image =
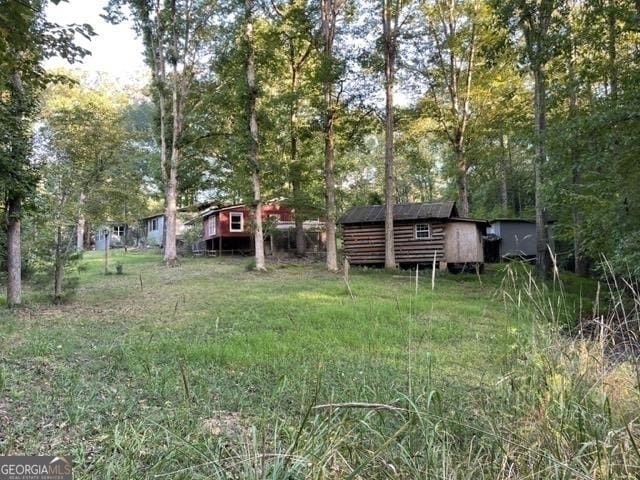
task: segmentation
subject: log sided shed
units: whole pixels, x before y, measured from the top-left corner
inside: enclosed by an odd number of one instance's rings
[[[435,256],[438,267],[454,269],[465,264],[483,264],[484,260],[482,240],[487,225],[486,221],[467,218],[459,218],[455,202],[439,202],[437,203],[422,203],[398,204],[394,206],[394,243],[396,262],[401,266],[420,264],[432,265]],[[345,213],[338,223],[342,226],[344,254],[352,265],[379,265],[384,263],[385,237],[384,227],[385,207],[381,205],[353,207]]]

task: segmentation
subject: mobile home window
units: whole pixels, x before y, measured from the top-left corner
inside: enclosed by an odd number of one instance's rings
[[[232,212],[230,215],[230,231],[233,232],[242,232],[243,230],[243,214],[240,212]]]
[[[119,237],[124,236],[125,232],[125,226],[123,225],[119,225],[117,226],[113,226],[112,229],[112,233],[117,236]]]
[[[154,231],[158,229],[158,220],[159,219],[155,218],[151,220],[150,223],[149,231]]]
[[[431,229],[429,224],[416,224],[415,229],[415,238],[418,239],[427,239],[431,238]]]
[[[217,232],[217,226],[216,217],[213,216],[208,218],[207,223],[207,230],[208,236],[215,236]]]

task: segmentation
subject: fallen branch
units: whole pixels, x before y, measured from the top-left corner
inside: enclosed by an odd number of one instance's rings
[[[316,410],[348,408],[354,409],[360,408],[364,409],[379,410],[386,410],[396,412],[404,412],[408,411],[404,408],[392,406],[392,405],[376,403],[354,402],[347,402],[345,403],[337,403],[317,405],[312,408]]]

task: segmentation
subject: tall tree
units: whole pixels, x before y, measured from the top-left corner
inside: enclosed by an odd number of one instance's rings
[[[42,67],[42,60],[58,54],[72,63],[86,55],[88,51],[74,44],[75,33],[89,38],[94,33],[89,25],[61,26],[47,21],[44,14],[46,0],[26,2],[15,0],[3,0],[0,4],[2,11],[0,18],[0,86],[1,144],[0,167],[2,171],[0,185],[5,198],[7,226],[7,267],[8,271],[7,302],[9,306],[19,305],[21,301],[21,256],[21,222],[24,201],[33,194],[37,176],[29,161],[32,137],[31,126],[41,91],[48,83],[60,80],[59,76],[47,74]],[[56,5],[61,0],[51,0]]]
[[[381,0],[382,26],[382,43],[384,62],[385,108],[385,180],[384,184],[385,204],[385,268],[396,268],[394,240],[394,208],[395,200],[394,195],[395,191],[394,164],[394,132],[395,128],[394,117],[394,105],[393,100],[398,44],[398,38],[400,25],[399,20],[400,11],[403,4],[403,0]]]
[[[288,128],[288,174],[292,196],[289,203],[295,208],[295,226],[296,252],[298,256],[304,256],[306,248],[304,221],[309,207],[306,194],[305,170],[311,167],[305,163],[305,155],[303,142],[304,120],[301,109],[309,100],[308,78],[314,57],[314,41],[310,16],[306,0],[286,0],[281,4],[272,1],[272,8],[275,13],[275,20],[271,25],[278,43],[271,48],[272,63],[278,63],[277,53],[282,50],[288,83],[286,90],[276,96],[286,104]],[[282,77],[278,77],[277,83],[281,83]],[[273,65],[273,70],[278,71],[277,66]]]
[[[547,215],[543,190],[543,169],[547,159],[547,90],[546,67],[549,60],[554,54],[557,41],[558,26],[560,22],[560,9],[564,4],[564,0],[517,0],[508,6],[513,7],[512,15],[524,38],[525,54],[527,65],[533,77],[534,83],[535,144],[536,150],[534,169],[536,231],[537,253],[536,272],[541,278],[547,275],[551,267],[548,236],[547,231]]]
[[[264,250],[264,241],[262,215],[261,176],[259,152],[259,133],[256,107],[258,95],[256,80],[255,49],[254,41],[254,0],[245,0],[244,4],[245,8],[244,16],[245,26],[244,39],[246,56],[245,60],[246,86],[246,108],[248,123],[248,162],[250,166],[253,191],[253,225],[255,260],[255,269],[259,271],[266,270]]]
[[[141,186],[143,173],[135,163],[136,153],[133,132],[126,115],[129,102],[125,95],[114,93],[111,85],[102,85],[91,89],[77,85],[57,85],[48,88],[43,98],[43,105],[39,117],[37,160],[41,167],[44,178],[38,191],[39,206],[37,215],[41,221],[40,235],[45,257],[51,257],[50,252],[54,251],[53,266],[54,301],[60,301],[66,264],[76,251],[77,233],[77,219],[79,214],[95,225],[111,221],[126,221],[127,212],[140,212],[145,202]],[[46,258],[41,262],[48,263]]]
[[[335,74],[337,63],[334,50],[334,45],[337,29],[337,23],[345,4],[345,0],[321,0],[320,4],[321,22],[322,80],[323,100],[324,165],[326,222],[326,265],[328,270],[334,272],[338,270],[336,235],[336,222],[337,218],[336,197],[335,162],[335,124],[337,112],[336,99],[334,93]]]
[[[468,140],[467,135],[472,115],[472,96],[476,73],[476,59],[481,26],[479,24],[480,6],[478,0],[437,0],[423,3],[423,15],[427,36],[432,46],[433,51],[432,55],[419,55],[417,71],[426,78],[430,104],[440,127],[450,144],[454,153],[455,175],[458,193],[458,209],[461,216],[469,216],[469,196],[468,175],[469,165],[466,153]]]
[[[169,267],[177,264],[177,240],[176,220],[179,185],[178,173],[182,155],[184,133],[188,129],[187,118],[190,106],[188,100],[197,74],[205,43],[209,40],[212,4],[205,0],[171,0],[167,2],[160,0],[110,0],[107,9],[110,21],[119,22],[124,18],[123,6],[128,5],[132,12],[136,29],[141,33],[146,49],[146,60],[151,69],[155,96],[159,112],[159,141],[161,172],[164,183],[165,195],[165,220],[164,260]]]

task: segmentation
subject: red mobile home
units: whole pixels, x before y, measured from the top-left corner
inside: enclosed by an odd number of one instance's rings
[[[208,252],[225,253],[240,253],[244,254],[253,252],[252,219],[252,211],[244,204],[222,207],[213,207],[201,213],[203,224],[203,241]],[[263,204],[262,216],[265,227],[268,222],[277,222],[279,231],[293,224],[294,218],[294,210],[275,202]]]

